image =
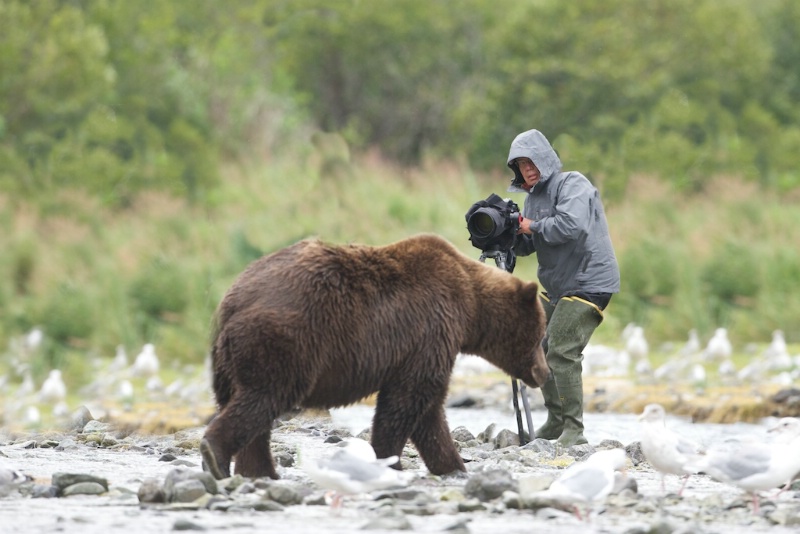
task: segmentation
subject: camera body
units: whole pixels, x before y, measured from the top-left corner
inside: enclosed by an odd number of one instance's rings
[[[508,252],[513,248],[517,233],[520,227],[521,217],[519,206],[514,202],[492,193],[487,199],[479,201],[472,205],[466,214],[467,228],[470,235],[470,240],[475,247],[485,252],[490,251],[499,251]]]

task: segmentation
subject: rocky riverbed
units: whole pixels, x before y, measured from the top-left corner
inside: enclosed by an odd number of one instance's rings
[[[439,477],[430,475],[410,444],[400,460],[412,479],[407,487],[346,498],[343,508],[336,514],[326,502],[324,490],[313,485],[300,466],[303,456],[326,454],[335,441],[368,428],[371,407],[359,406],[326,414],[303,414],[280,423],[273,432],[274,449],[282,480],[232,478],[216,482],[202,471],[198,446],[204,427],[189,428],[168,435],[147,435],[116,428],[113,423],[98,421],[85,412],[72,430],[34,434],[0,432],[0,532],[29,533],[64,532],[99,534],[124,530],[131,532],[164,532],[176,530],[222,530],[233,533],[263,531],[303,533],[343,533],[357,530],[477,533],[582,532],[636,533],[721,532],[728,534],[797,532],[800,527],[800,491],[764,494],[759,515],[752,514],[749,500],[741,491],[700,476],[692,477],[682,497],[675,495],[680,484],[676,476],[667,476],[665,494],[661,488],[661,478],[643,459],[636,440],[636,417],[610,414],[587,414],[587,436],[591,444],[563,451],[540,439],[520,447],[511,412],[481,408],[447,409],[453,437],[467,463],[467,475]],[[599,448],[625,446],[629,457],[628,483],[616,493],[594,506],[588,522],[578,520],[570,510],[536,499],[536,492],[545,488],[567,466]],[[695,425],[675,418],[669,422],[677,430],[691,431],[693,437],[707,443],[746,433],[759,438],[766,425]]]

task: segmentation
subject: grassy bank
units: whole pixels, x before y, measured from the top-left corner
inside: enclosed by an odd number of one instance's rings
[[[394,167],[373,154],[332,165],[307,152],[247,165],[231,165],[224,170],[223,185],[198,204],[152,192],[136,197],[129,207],[112,209],[77,191],[44,192],[39,198],[0,198],[0,343],[3,367],[11,385],[20,381],[19,368],[27,364],[39,384],[52,366],[64,369],[65,380],[79,383],[92,373],[92,361],[113,357],[116,346],[123,345],[132,357],[144,343],[153,342],[166,367],[202,363],[207,351],[209,324],[216,304],[237,274],[253,259],[305,237],[314,236],[337,243],[385,244],[419,232],[437,232],[477,259],[479,252],[468,243],[463,215],[469,205],[493,192],[504,194],[508,175],[483,176],[452,162],[432,162],[415,171]],[[734,345],[768,342],[773,329],[782,328],[791,344],[800,342],[800,302],[791,297],[800,284],[800,261],[795,245],[800,242],[800,212],[791,198],[778,198],[732,180],[721,181],[705,194],[686,199],[646,178],[636,178],[624,201],[606,206],[611,230],[623,271],[623,293],[613,301],[594,341],[618,345],[621,330],[629,321],[644,325],[651,343],[684,340],[689,328],[697,328],[705,341],[717,326],[729,326]],[[36,326],[46,334],[36,357],[26,362],[20,338]],[[516,275],[535,280],[535,257],[519,259]],[[447,269],[448,265],[420,265],[427,269]]]

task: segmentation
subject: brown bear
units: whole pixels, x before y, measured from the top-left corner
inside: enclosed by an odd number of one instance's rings
[[[466,469],[449,432],[444,406],[452,370],[459,352],[480,356],[533,388],[545,382],[549,371],[541,346],[546,321],[535,282],[525,282],[504,271],[465,256],[446,240],[434,235],[417,235],[386,246],[345,245],[337,246],[307,239],[254,261],[237,279],[222,300],[216,313],[212,351],[214,390],[219,411],[209,424],[200,446],[205,466],[217,479],[230,476],[230,462],[235,456],[235,472],[245,476],[278,478],[269,447],[272,424],[279,415],[294,408],[328,408],[349,405],[377,392],[376,408],[372,424],[372,444],[379,459],[400,454],[410,438],[431,473],[443,474]]]

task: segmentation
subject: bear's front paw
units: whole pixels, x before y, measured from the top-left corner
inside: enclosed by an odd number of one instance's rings
[[[230,477],[230,470],[229,465],[220,466],[218,462],[217,457],[210,442],[205,438],[203,438],[200,443],[200,452],[202,456],[204,469],[211,473],[214,478],[218,480]]]

